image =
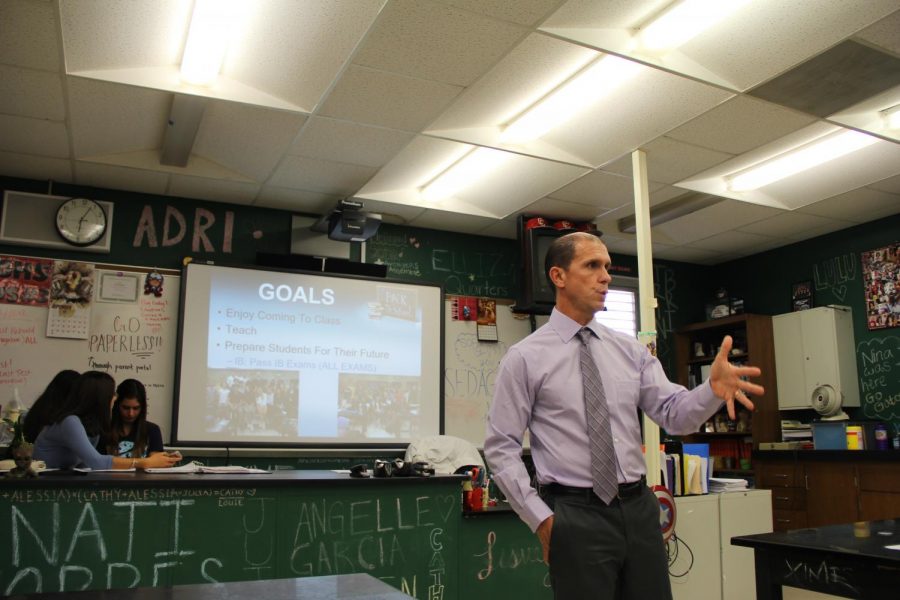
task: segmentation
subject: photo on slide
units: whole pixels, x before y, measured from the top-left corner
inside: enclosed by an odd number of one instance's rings
[[[421,385],[418,377],[385,376],[342,373],[339,378],[338,437],[364,438],[368,439],[389,438],[399,438],[412,439],[422,434],[421,413]]]
[[[208,373],[204,431],[239,437],[243,436],[262,437],[292,437],[297,435],[298,422],[299,373],[295,371],[211,369]]]

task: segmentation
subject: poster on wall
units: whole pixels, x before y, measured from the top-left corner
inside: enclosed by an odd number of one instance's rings
[[[868,330],[874,330],[900,326],[900,242],[885,247],[862,253],[862,271],[864,276],[866,311]]]
[[[50,288],[50,309],[48,315],[46,337],[88,339],[91,319],[91,311],[94,283],[94,264],[71,261],[55,261],[53,269]]]
[[[15,304],[27,306],[47,306],[50,294],[50,282],[54,261],[46,259],[6,256],[0,256],[0,303],[7,304]]]

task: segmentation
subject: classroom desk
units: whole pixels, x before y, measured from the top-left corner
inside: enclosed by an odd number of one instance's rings
[[[352,600],[356,599],[379,600],[410,600],[412,597],[397,590],[368,574],[348,574],[344,575],[245,582],[184,585],[170,587],[121,589],[111,590],[103,593],[102,600],[220,600],[224,598],[235,600],[297,600]],[[8,600],[62,599],[71,600],[97,600],[97,591],[86,592],[61,592],[37,595],[32,594],[13,596]]]
[[[0,574],[0,595],[179,585],[367,573],[414,597],[458,598],[459,559],[458,555],[462,476],[441,476],[424,478],[355,478],[329,471],[284,471],[261,474],[188,474],[106,473],[43,476],[27,480],[0,480]]]
[[[900,584],[900,550],[885,547],[900,544],[900,519],[837,525],[772,533],[733,537],[731,544],[753,548],[755,561],[757,600],[782,600],[782,585],[850,598],[895,598]]]

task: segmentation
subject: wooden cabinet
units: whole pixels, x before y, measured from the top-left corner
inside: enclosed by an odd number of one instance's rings
[[[816,451],[783,452],[773,451],[755,453],[756,488],[772,490],[773,529],[779,531],[854,522],[896,518],[900,513],[900,453],[892,452]]]
[[[687,441],[708,442],[717,440],[741,442],[745,437],[751,441],[755,450],[761,442],[780,441],[780,419],[778,407],[772,324],[771,316],[748,314],[740,314],[686,326],[675,332],[676,369],[675,380],[688,388],[705,380],[706,367],[712,364],[716,353],[725,335],[731,335],[734,341],[733,349],[740,350],[737,354],[733,353],[729,360],[759,367],[763,375],[753,380],[765,388],[765,394],[752,398],[756,408],[748,421],[750,431],[708,432],[702,432]],[[698,355],[697,349],[702,350],[702,356]]]
[[[814,527],[858,521],[856,466],[851,464],[816,462],[803,464],[799,467],[805,470],[807,526]]]

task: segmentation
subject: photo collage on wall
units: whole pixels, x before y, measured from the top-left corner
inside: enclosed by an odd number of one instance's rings
[[[864,280],[867,324],[869,330],[875,330],[900,326],[900,242],[885,247],[862,253],[862,269]]]

